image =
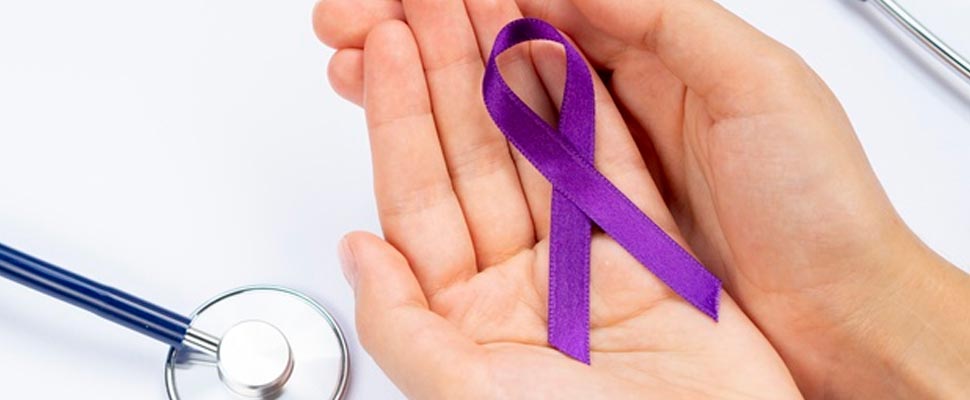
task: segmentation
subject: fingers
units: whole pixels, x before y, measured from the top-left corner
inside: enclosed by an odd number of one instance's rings
[[[313,15],[313,27],[318,38],[327,45],[335,49],[354,48],[362,48],[368,33],[381,22],[394,19],[402,21],[404,17],[400,0],[319,0],[314,8]]]
[[[480,88],[484,67],[472,27],[463,3],[457,0],[405,0],[404,5],[405,14],[418,43],[426,74],[440,140],[454,188],[460,201],[474,243],[477,265],[481,268],[496,264],[534,244],[535,237],[528,208],[506,140],[491,121],[482,101]]]
[[[631,48],[646,50],[656,54],[666,67],[694,92],[705,99],[709,111],[715,119],[762,112],[777,109],[785,96],[760,96],[761,93],[791,94],[790,83],[803,81],[808,71],[803,62],[791,51],[757,30],[713,1],[708,0],[658,1],[632,1],[570,0],[592,27],[622,41]],[[564,16],[554,9],[566,0],[518,0],[534,9],[564,19],[579,19],[576,15]],[[622,51],[610,56],[615,60],[622,58]]]
[[[458,200],[453,191],[436,133],[429,97],[416,45],[407,25],[399,21],[389,21],[377,26],[368,37],[364,52],[365,93],[364,100],[371,144],[375,191],[379,215],[386,239],[407,257],[418,281],[426,293],[434,293],[457,282],[463,281],[476,273],[472,244]]]
[[[615,69],[615,62],[619,56],[626,54],[632,47],[620,40],[597,29],[574,4],[574,0],[515,0],[524,15],[545,20],[553,24],[560,30],[568,34],[570,38],[578,43],[584,54],[595,66]]]
[[[610,81],[613,94],[629,113],[634,115],[648,133],[662,132],[672,139],[680,135],[669,135],[683,120],[684,83],[671,73],[656,54],[625,42],[594,27],[592,22],[576,7],[573,0],[517,0],[526,15],[548,20],[570,36],[582,49],[584,54],[597,67],[610,70],[612,74]],[[664,157],[680,154],[679,151],[666,152],[658,151]]]
[[[364,56],[362,50],[349,48],[349,49],[338,50],[332,57],[328,66],[328,78],[334,91],[343,98],[359,106],[363,105],[364,78],[363,75],[363,60]]]
[[[341,258],[347,278],[355,289],[357,331],[362,345],[399,388],[410,398],[452,398],[461,394],[444,392],[448,382],[462,382],[469,387],[476,376],[476,366],[480,365],[481,349],[457,331],[454,326],[429,310],[425,297],[405,258],[390,245],[374,235],[359,232],[349,234],[341,241],[340,250]]]
[[[526,43],[508,50],[498,60],[503,76],[517,94],[534,110],[548,122],[554,124],[556,113],[533,67],[530,52],[531,43]],[[508,22],[523,17],[513,1],[477,0],[465,0],[467,11],[476,35],[481,58],[487,60],[491,52],[494,39],[498,33]],[[551,186],[532,164],[513,148],[512,150],[513,160],[517,168],[520,182],[531,212],[536,238],[541,240],[548,236],[551,198]]]
[[[680,145],[685,89],[683,82],[667,68],[659,57],[650,51],[631,45],[597,28],[576,6],[573,0],[516,0],[526,15],[548,20],[575,40],[586,56],[598,68],[609,70],[611,93],[629,117],[635,118],[636,124],[628,124],[654,176],[668,178],[662,183],[672,180],[676,181],[676,177],[665,176],[682,170],[683,149]],[[655,153],[658,158],[648,158]]]

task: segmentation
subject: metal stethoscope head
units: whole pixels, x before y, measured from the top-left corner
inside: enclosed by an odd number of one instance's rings
[[[191,323],[181,348],[170,348],[165,367],[165,379],[168,396],[172,400],[218,399],[340,399],[344,393],[349,369],[349,355],[345,338],[336,321],[321,305],[305,295],[284,287],[260,285],[238,288],[219,295],[200,306],[191,316]],[[216,338],[204,332],[221,332],[221,338]]]
[[[171,346],[165,368],[165,379],[168,396],[173,400],[255,399],[340,399],[344,393],[349,369],[349,353],[343,333],[333,316],[316,301],[294,290],[276,286],[249,286],[223,293],[205,303],[189,316],[183,316],[129,294],[86,278],[0,244],[0,275],[49,295],[65,301]]]
[[[890,16],[893,20],[910,33],[925,46],[970,83],[970,62],[931,31],[923,24],[894,0],[861,0],[867,2],[874,4]]]

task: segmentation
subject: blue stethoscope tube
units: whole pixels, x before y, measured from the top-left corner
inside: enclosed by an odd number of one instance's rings
[[[315,301],[295,291],[274,286],[251,286],[227,292],[206,303],[189,318],[119,290],[91,280],[4,245],[0,243],[0,275],[50,296],[55,297],[171,346],[166,367],[166,390],[171,400],[224,398],[224,392],[213,390],[213,384],[191,377],[207,375],[218,369],[218,378],[224,388],[248,398],[341,398],[346,384],[349,361],[346,342],[340,329],[331,315]],[[197,323],[200,316],[211,327],[223,326],[221,339],[192,327],[193,318]],[[300,374],[294,374],[294,349],[302,361]],[[217,304],[223,304],[222,312],[203,314]],[[182,351],[200,352],[204,357],[180,356]],[[187,377],[181,390],[175,383],[178,375]],[[339,374],[332,380],[320,379],[335,371]],[[291,391],[281,396],[284,386]],[[270,304],[261,306],[253,302]],[[283,332],[293,332],[290,337]]]
[[[0,243],[0,275],[46,294],[60,299],[176,348],[183,348],[191,320],[187,317],[156,305],[124,292],[88,279],[6,246]]]

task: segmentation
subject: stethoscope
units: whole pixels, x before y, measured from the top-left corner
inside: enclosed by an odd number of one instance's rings
[[[293,290],[275,286],[249,286],[225,292],[206,302],[189,316],[181,315],[114,288],[101,284],[0,244],[0,275],[49,295],[65,301],[162,342],[170,346],[165,368],[165,381],[168,397],[173,400],[248,399],[339,399],[344,392],[349,368],[349,355],[343,333],[332,315],[314,300]]]
[[[962,76],[970,83],[970,62],[932,32],[924,25],[894,0],[861,0],[871,2],[877,6],[893,19],[899,25],[911,34],[921,43]]]

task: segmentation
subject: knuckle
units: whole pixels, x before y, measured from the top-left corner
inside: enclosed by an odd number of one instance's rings
[[[346,24],[334,22],[345,20],[344,16],[351,10],[347,10],[347,2],[342,0],[321,0],[316,3],[313,10],[312,19],[312,24],[316,35],[319,40],[330,47],[336,48],[345,47],[349,39],[350,31],[353,27]]]
[[[409,190],[402,190],[392,196],[380,196],[386,199],[378,202],[379,214],[382,221],[386,221],[404,216],[408,216],[423,213],[440,205],[454,198],[453,191],[449,182],[447,183],[437,183],[417,184]]]
[[[500,135],[477,144],[470,145],[464,152],[453,157],[447,166],[450,175],[455,182],[461,182],[492,174],[508,166],[506,162],[509,158],[509,150],[505,140]]]
[[[808,70],[808,66],[804,60],[795,52],[786,47],[779,50],[775,53],[761,59],[762,68],[766,76],[772,79],[786,81],[803,80]]]
[[[503,71],[507,71],[513,68],[525,68],[527,65],[531,70],[531,64],[532,60],[531,53],[526,45],[520,45],[506,51],[495,60],[497,66]]]

